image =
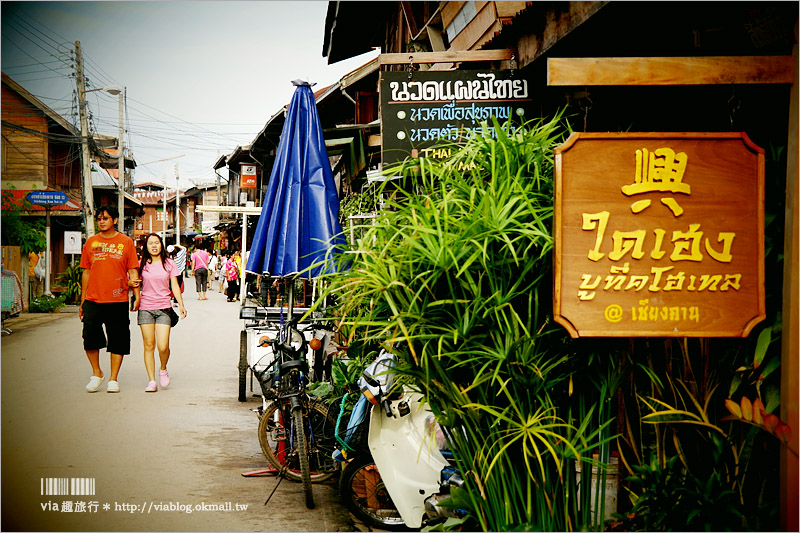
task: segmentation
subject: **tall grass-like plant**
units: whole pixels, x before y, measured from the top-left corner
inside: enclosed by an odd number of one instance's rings
[[[351,269],[332,278],[329,288],[341,301],[343,318],[362,339],[387,346],[398,356],[399,368],[425,395],[438,420],[450,428],[450,438],[468,490],[457,492],[458,505],[468,508],[478,527],[488,531],[521,529],[568,530],[593,528],[588,511],[577,499],[575,461],[591,462],[592,453],[607,448],[611,415],[607,407],[574,401],[584,393],[572,393],[573,373],[582,368],[564,334],[551,320],[552,286],[553,149],[566,138],[559,117],[515,128],[506,124],[452,145],[452,157],[442,161],[424,159],[408,160],[391,171],[399,177],[390,210],[374,221],[349,255]],[[602,386],[591,393],[607,402],[614,392]]]

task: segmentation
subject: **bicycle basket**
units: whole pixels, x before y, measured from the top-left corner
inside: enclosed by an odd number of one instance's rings
[[[281,364],[278,369],[279,381],[277,389],[279,397],[284,397],[299,393],[304,390],[305,381],[307,380],[308,368],[307,362],[302,360],[290,360]]]
[[[359,392],[350,394],[359,394],[360,397],[351,413],[345,414],[343,409],[340,409],[337,419],[335,436],[337,441],[345,451],[353,452],[365,450],[369,447],[367,441],[369,429],[369,402],[367,398]],[[342,400],[343,404],[346,396]]]

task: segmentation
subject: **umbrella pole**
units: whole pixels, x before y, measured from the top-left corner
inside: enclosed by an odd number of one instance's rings
[[[287,280],[288,284],[287,291],[288,308],[289,322],[293,319],[294,295],[294,278],[290,278]]]

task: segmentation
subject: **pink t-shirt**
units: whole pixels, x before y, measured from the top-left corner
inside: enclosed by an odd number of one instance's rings
[[[141,297],[139,309],[144,310],[156,310],[171,308],[171,295],[170,278],[178,276],[177,266],[172,259],[168,258],[165,263],[146,263],[142,272],[142,284]]]
[[[210,256],[205,250],[199,249],[192,254],[191,258],[193,262],[193,268],[196,270],[200,268],[208,268],[208,264]]]

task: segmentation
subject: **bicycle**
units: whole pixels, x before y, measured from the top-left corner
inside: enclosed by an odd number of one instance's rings
[[[312,482],[322,482],[332,477],[339,467],[332,458],[335,422],[328,411],[327,406],[320,401],[311,399],[305,391],[308,383],[309,367],[306,357],[309,342],[297,327],[296,321],[292,320],[278,329],[278,338],[274,340],[265,337],[258,346],[272,346],[274,359],[269,365],[259,368],[254,365],[250,368],[262,387],[263,399],[258,431],[259,443],[270,464],[286,477],[303,483],[307,508],[314,508]],[[319,326],[312,324],[303,329],[308,330]]]

